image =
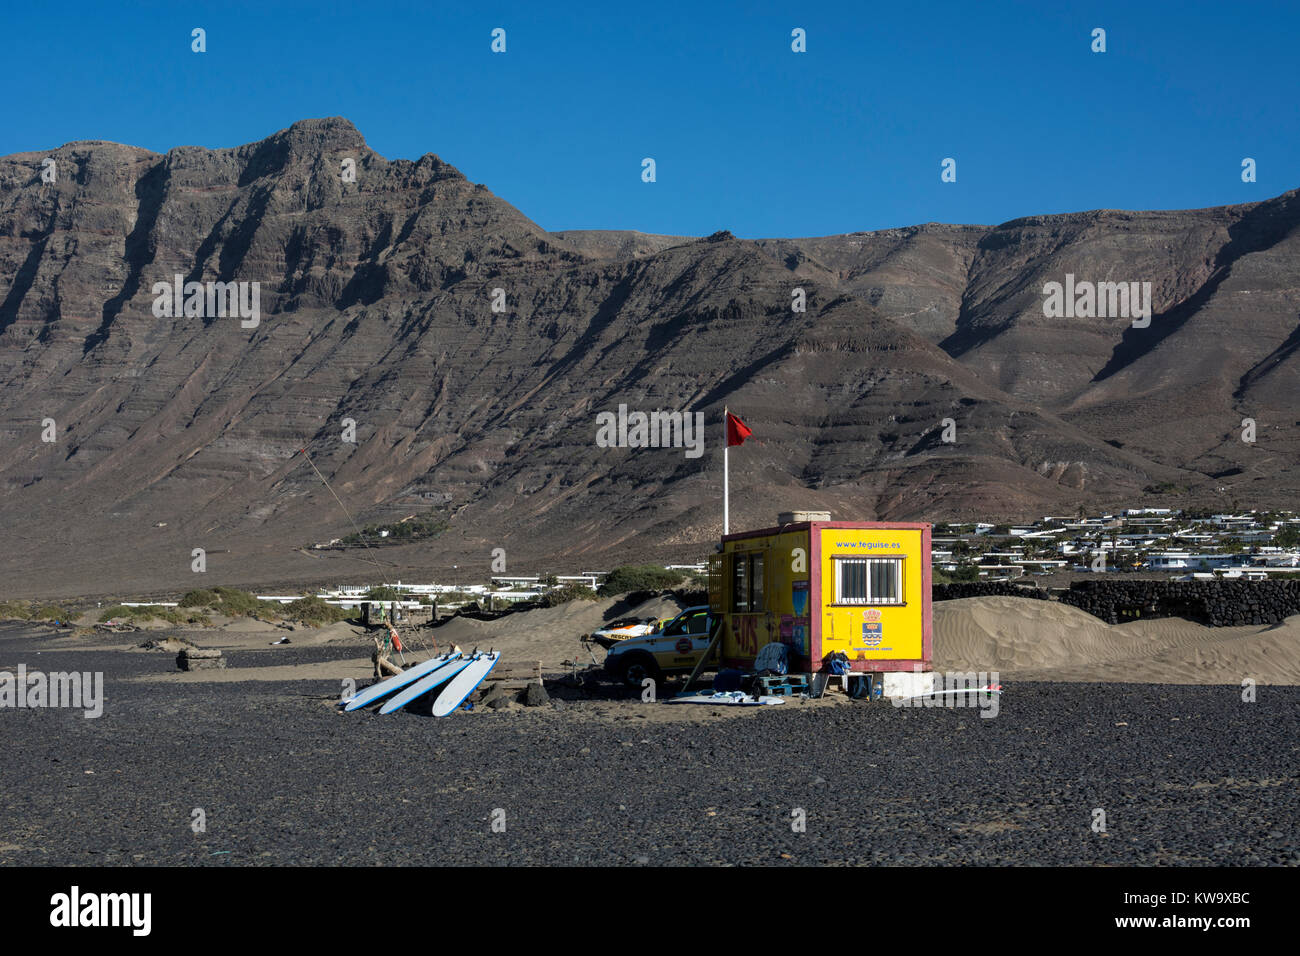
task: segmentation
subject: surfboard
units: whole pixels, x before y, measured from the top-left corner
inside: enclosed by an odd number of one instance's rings
[[[731,692],[713,692],[703,691],[698,693],[674,697],[667,702],[672,703],[682,703],[733,706],[752,706],[775,705],[784,703],[785,698],[772,695],[766,695],[756,699],[752,696],[739,691]]]
[[[472,659],[459,656],[447,662],[395,696],[381,707],[379,714],[388,714],[400,709],[412,701],[428,693],[473,663]]]
[[[1004,692],[999,688],[985,687],[978,688],[966,688],[937,690],[928,694],[921,694],[904,697],[886,698],[886,699],[904,704],[911,701],[923,700],[927,698],[935,699],[944,698],[948,696],[971,695],[982,695],[987,696],[1000,695]]]
[[[345,711],[349,712],[365,706],[418,680],[438,667],[461,656],[458,652],[431,658],[400,673],[361,690],[343,702]]]
[[[493,652],[487,655],[479,656],[469,663],[442,692],[434,703],[433,712],[434,717],[443,717],[454,711],[483,680],[499,660],[500,652]]]

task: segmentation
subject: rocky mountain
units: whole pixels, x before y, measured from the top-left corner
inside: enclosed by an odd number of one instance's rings
[[[721,411],[726,404],[754,428],[754,438],[732,453],[732,527],[766,526],[780,509],[822,507],[845,519],[1021,518],[1133,503],[1297,506],[1300,373],[1300,208],[1295,191],[1258,204],[1177,212],[1100,211],[1023,219],[992,227],[935,225],[812,239],[740,240],[723,231],[703,239],[624,232],[549,232],[436,157],[385,161],[345,119],[305,120],[258,143],[220,151],[181,146],[164,155],[101,141],[0,158],[0,431],[10,452],[0,462],[4,590],[29,595],[348,579],[481,576],[500,547],[511,571],[603,567],[627,560],[699,559],[721,531]],[[605,447],[597,441],[597,413],[628,411],[702,411],[708,431],[702,456],[677,448]],[[1068,276],[1079,282],[1151,282],[1151,318],[1046,318],[1043,288]],[[440,537],[370,550],[313,550],[360,527],[413,517],[447,522]],[[192,571],[193,549],[206,551],[205,578]],[[806,311],[791,310],[796,288],[806,296]]]

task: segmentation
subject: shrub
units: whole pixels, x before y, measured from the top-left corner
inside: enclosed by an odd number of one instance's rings
[[[386,524],[371,524],[363,528],[359,534],[355,533],[347,535],[340,540],[342,547],[379,546],[409,542],[413,540],[437,537],[449,527],[447,520],[432,514],[427,514],[422,516],[413,516],[401,522]]]
[[[978,580],[979,576],[978,568],[973,565],[961,565],[953,572],[948,572],[938,569],[934,570],[932,576],[932,584],[944,584],[960,582],[969,582]]]
[[[21,601],[4,601],[0,603],[0,619],[13,619],[26,620],[30,618],[30,610],[26,603]]]
[[[218,599],[215,606],[221,613],[231,616],[248,616],[256,611],[258,602],[252,594],[241,590],[227,587],[217,587],[213,589]]]
[[[1300,544],[1300,527],[1292,525],[1288,525],[1281,528],[1273,536],[1273,545],[1284,548],[1293,548]]]
[[[402,600],[402,595],[394,588],[385,586],[369,588],[365,596],[367,600],[388,602]]]
[[[440,606],[445,606],[459,604],[463,604],[477,600],[476,596],[467,592],[453,591],[451,592],[446,592],[438,596],[438,602]]]
[[[1182,495],[1187,493],[1190,489],[1185,485],[1174,482],[1164,482],[1146,486],[1143,490],[1145,493],[1159,495]]]
[[[283,608],[286,615],[313,628],[324,624],[331,624],[349,617],[351,613],[343,608],[328,604],[326,601],[316,596],[310,596],[293,601]]]
[[[112,619],[149,620],[156,616],[163,609],[153,606],[133,606],[117,605],[104,610],[99,617],[99,622],[106,622]]]
[[[184,608],[195,607],[208,608],[220,603],[221,597],[213,590],[202,589],[189,591],[178,601],[179,606]]]
[[[553,607],[576,600],[593,601],[598,599],[597,593],[587,586],[578,584],[569,584],[562,587],[555,588],[547,591],[541,596],[540,603],[546,607]]]
[[[69,611],[61,606],[51,605],[32,607],[30,614],[31,620],[52,620],[67,621],[71,615]]]
[[[99,622],[106,623],[113,619],[125,619],[129,621],[142,622],[157,619],[175,625],[191,624],[196,623],[206,624],[210,621],[203,612],[151,605],[143,606],[131,606],[117,605],[104,610],[98,618]]]
[[[183,611],[177,608],[154,607],[150,609],[154,618],[162,620],[174,625],[181,625],[189,622],[193,612]]]
[[[218,598],[214,603],[206,605],[209,609],[231,617],[246,617],[260,615],[278,617],[283,609],[277,602],[267,601],[259,601],[253,594],[234,588],[219,586],[210,591]],[[205,592],[191,592],[191,594],[201,594]]]
[[[638,590],[658,590],[669,589],[681,583],[683,578],[681,574],[653,564],[619,566],[611,571],[597,593],[601,596],[612,596]]]

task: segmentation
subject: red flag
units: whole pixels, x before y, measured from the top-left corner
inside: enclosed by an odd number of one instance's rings
[[[742,445],[746,438],[752,434],[752,430],[740,419],[727,411],[726,416],[726,443],[727,447]]]

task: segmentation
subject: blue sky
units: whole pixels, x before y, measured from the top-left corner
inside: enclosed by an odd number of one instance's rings
[[[302,118],[341,115],[355,123],[372,148],[391,160],[436,153],[549,229],[611,228],[701,236],[724,227],[743,237],[821,235],[926,222],[995,223],[1026,215],[1098,208],[1189,208],[1259,200],[1300,186],[1299,3],[1000,2],[798,3],[621,2],[551,5],[544,3],[143,3],[70,2],[9,4],[2,40],[11,91],[0,128],[0,154],[47,149],[75,140],[106,139],[163,151],[176,145],[233,146],[260,139]],[[207,30],[207,53],[190,52],[190,30]],[[1258,161],[1257,183],[1241,182],[1242,158]],[[806,29],[808,53],[792,53],[790,32]],[[957,160],[957,183],[939,181],[945,157]],[[506,29],[507,53],[489,50],[494,27]],[[1094,27],[1107,30],[1107,53],[1090,51]],[[641,182],[641,159],[657,162],[657,183]]]

